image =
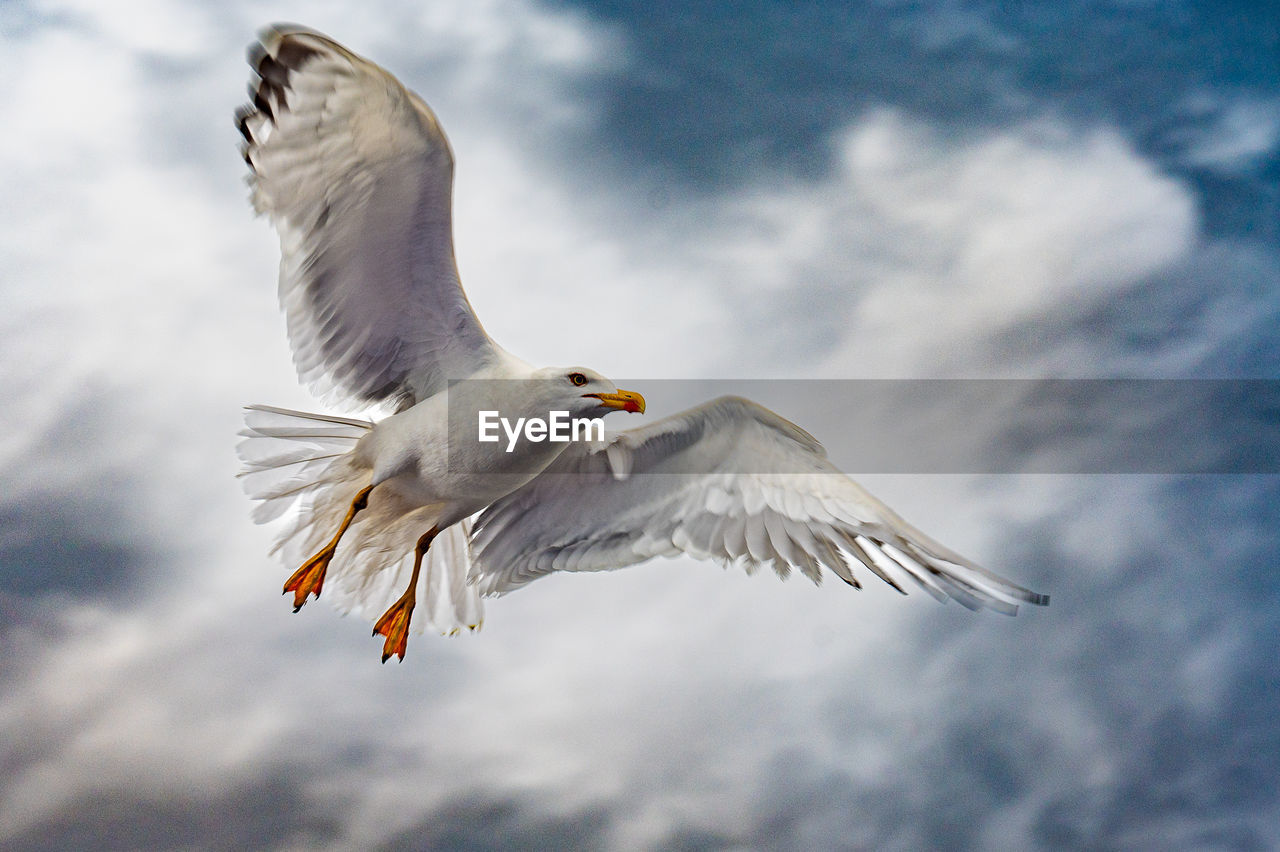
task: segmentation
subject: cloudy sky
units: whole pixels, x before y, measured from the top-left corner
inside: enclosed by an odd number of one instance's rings
[[[1280,15],[1266,4],[1161,2],[747,4],[663,14],[644,2],[230,3],[12,0],[0,5],[0,403],[0,842],[6,849],[687,848],[1272,848],[1280,843],[1280,479],[1260,473],[1205,474],[1170,450],[1098,469],[1057,446],[1048,462],[1023,458],[993,417],[957,442],[947,410],[900,418],[859,400],[857,378],[1275,379],[1280,375]],[[233,451],[243,403],[320,407],[296,382],[275,297],[276,237],[250,213],[231,113],[245,97],[244,46],[272,20],[306,22],[392,70],[434,106],[457,152],[457,246],[464,282],[488,329],[512,351],[541,364],[587,363],[620,380],[752,380],[781,409],[795,378],[850,396],[786,411],[839,454],[851,444],[843,413],[870,407],[906,446],[955,446],[963,461],[947,472],[881,470],[862,481],[915,523],[999,572],[1053,597],[1052,606],[1006,618],[870,585],[860,593],[674,559],[616,573],[552,577],[489,604],[483,632],[454,639],[414,637],[405,663],[382,666],[368,623],[317,604],[294,616],[278,589],[288,570],[267,556],[274,529],[252,526]],[[1231,418],[1204,417],[1202,395],[1173,393],[1158,414],[1233,456]],[[688,403],[649,392],[651,415]]]

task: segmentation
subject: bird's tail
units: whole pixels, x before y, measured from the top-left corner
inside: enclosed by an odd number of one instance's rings
[[[300,504],[274,546],[291,571],[327,544],[339,527],[356,494],[370,482],[371,471],[354,450],[373,425],[367,421],[256,405],[247,407],[238,453],[245,466],[239,475],[246,493],[258,503],[252,514],[257,524],[276,520]],[[393,494],[374,489],[365,510],[360,513],[340,543],[324,583],[324,596],[342,610],[374,620],[399,596],[410,578],[415,541],[434,524],[433,507],[406,506]],[[469,520],[446,528],[433,542],[424,561],[418,594],[429,626],[447,635],[480,627],[483,608],[476,588],[466,583],[470,567]]]

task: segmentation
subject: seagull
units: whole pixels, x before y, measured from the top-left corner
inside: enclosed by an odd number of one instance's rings
[[[296,611],[330,587],[341,609],[377,617],[372,635],[384,637],[382,659],[403,658],[420,591],[428,624],[447,634],[480,628],[483,597],[502,595],[553,572],[608,570],[681,554],[753,571],[766,566],[785,579],[794,569],[817,584],[827,571],[857,589],[856,564],[903,593],[914,584],[941,600],[1013,615],[1020,604],[1046,605],[1049,600],[979,566],[910,525],[831,463],[816,438],[778,414],[744,398],[726,396],[635,429],[605,434],[601,419],[612,412],[644,413],[646,400],[585,366],[534,367],[501,347],[486,333],[460,285],[452,238],[453,153],[433,110],[387,71],[319,33],[297,25],[273,25],[248,49],[251,103],[236,111],[254,209],[272,222],[282,244],[278,290],[300,380],[318,394],[394,412],[376,422],[254,404],[246,409],[241,476],[261,524],[297,508],[275,547],[296,570],[283,585]],[[577,439],[554,440],[557,425],[585,425]]]

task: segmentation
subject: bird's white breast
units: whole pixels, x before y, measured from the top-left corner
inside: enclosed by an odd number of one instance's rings
[[[480,413],[496,411],[513,423],[520,417],[544,417],[548,415],[521,393],[520,382],[463,382],[379,423],[362,442],[358,451],[374,472],[373,482],[385,482],[404,498],[421,505],[448,503],[466,507],[466,515],[478,510],[527,483],[549,465],[568,446],[563,443],[518,441],[512,449],[504,431],[496,442],[479,441]]]

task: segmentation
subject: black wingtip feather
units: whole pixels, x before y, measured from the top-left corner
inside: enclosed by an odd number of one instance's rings
[[[256,70],[260,65],[264,58],[269,58],[269,54],[261,41],[255,41],[249,45],[246,51],[246,59],[248,64]]]
[[[311,31],[292,25],[274,25],[262,31],[259,40],[249,45],[246,52],[247,61],[258,77],[249,83],[248,90],[252,106],[242,107],[236,111],[236,122],[241,133],[250,144],[254,142],[248,129],[247,119],[258,111],[275,123],[278,112],[287,110],[287,92],[292,72],[299,69],[313,57],[321,55],[321,51],[303,42],[298,36],[312,35]]]
[[[287,70],[296,70],[313,57],[321,55],[321,51],[304,43],[290,34],[285,34],[282,38],[274,56],[275,63]]]
[[[273,108],[269,100],[264,93],[265,84],[251,89],[252,101],[255,108],[259,111],[265,114],[274,122],[275,118]]]
[[[289,80],[290,69],[275,59],[264,51],[262,58],[253,66],[257,74],[264,80],[282,87],[287,87]]]
[[[254,141],[248,126],[248,121],[256,111],[248,105],[242,105],[235,110],[234,117],[235,123],[237,128],[248,144],[252,144]]]

